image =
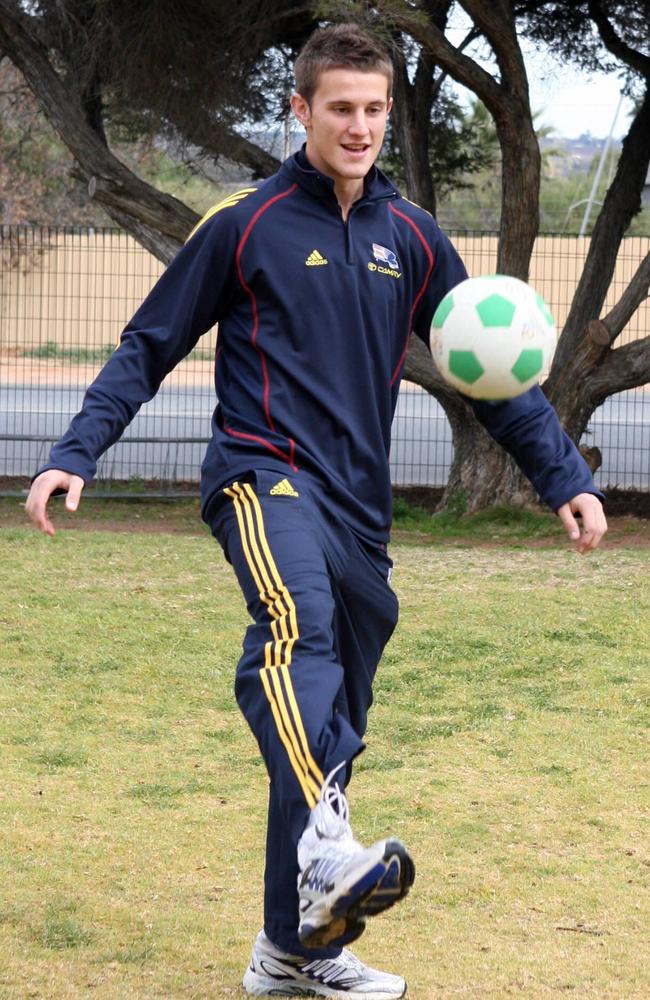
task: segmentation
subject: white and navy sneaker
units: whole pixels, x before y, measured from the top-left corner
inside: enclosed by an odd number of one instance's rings
[[[344,945],[358,938],[365,928],[365,918],[384,911],[406,896],[414,880],[416,868],[404,845],[397,839],[382,840],[365,849],[354,839],[348,819],[349,813],[346,795],[331,781],[338,768],[328,776],[322,790],[320,801],[313,809],[307,826],[298,844],[299,939],[305,947],[314,948]]]
[[[405,996],[407,983],[401,977],[385,973],[366,966],[346,949],[336,959],[309,959],[284,953],[275,947],[261,930],[254,945],[250,964],[243,978],[243,986],[248,994],[254,996],[285,997],[312,997],[345,998],[349,1000],[389,1000]]]

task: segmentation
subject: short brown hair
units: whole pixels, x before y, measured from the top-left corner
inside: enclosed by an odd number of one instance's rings
[[[332,69],[352,69],[364,72],[379,72],[387,76],[389,97],[392,89],[393,75],[393,65],[389,52],[376,37],[355,23],[343,23],[318,29],[310,36],[298,56],[294,67],[297,91],[309,104],[317,87],[319,77],[322,72]]]

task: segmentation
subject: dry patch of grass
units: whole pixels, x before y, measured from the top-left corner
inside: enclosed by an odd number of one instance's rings
[[[379,671],[366,753],[359,763],[351,794],[355,832],[365,841],[394,830],[412,846],[419,869],[415,888],[403,905],[373,923],[355,950],[365,960],[407,973],[413,998],[645,998],[650,995],[648,794],[650,555],[647,551],[602,551],[582,560],[568,550],[473,549],[399,543],[393,549],[402,620]],[[254,743],[236,709],[232,688],[246,614],[231,571],[206,537],[66,531],[51,540],[16,526],[0,533],[4,585],[0,597],[0,824],[0,998],[201,998],[236,995],[260,921],[266,779]]]

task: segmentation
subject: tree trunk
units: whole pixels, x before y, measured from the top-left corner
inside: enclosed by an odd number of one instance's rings
[[[500,84],[473,61],[451,46],[437,25],[391,11],[397,22],[410,31],[444,70],[479,96],[494,118],[502,151],[502,209],[497,271],[527,280],[531,255],[539,224],[538,208],[541,160],[530,108],[527,77],[510,4],[500,0],[490,5],[479,2],[466,2],[464,6],[498,53],[501,76]],[[406,360],[405,376],[432,392],[443,406],[451,425],[454,456],[442,502],[443,506],[460,497],[469,512],[500,504],[523,505],[534,501],[534,493],[512,460],[487,434],[459,395],[449,388],[425,357],[427,349],[413,337]]]
[[[393,121],[403,161],[407,192],[411,199],[435,216],[436,202],[432,175],[429,163],[429,127],[433,86],[432,76],[434,67],[433,59],[426,53],[420,54],[414,85],[409,82],[405,61],[401,53],[395,50],[395,64]]]
[[[541,171],[541,157],[532,117],[526,68],[519,43],[512,6],[508,0],[494,0],[489,5],[480,0],[464,0],[465,8],[492,46],[498,61],[501,81],[497,88],[485,88],[485,96],[480,95],[494,120],[502,153],[502,188],[500,234],[497,256],[497,272],[528,280],[530,260],[539,228],[539,195]]]
[[[523,113],[524,103],[520,102],[521,112],[518,122],[514,122],[509,114],[502,120],[497,119],[496,124],[502,151],[502,207],[496,269],[497,273],[511,275],[527,282],[529,277],[530,260],[539,228],[539,194],[541,158],[531,116]]]
[[[596,407],[610,394],[650,381],[650,338],[613,350],[613,343],[648,290],[649,263],[643,262],[634,280],[634,295],[624,294],[622,301],[600,322],[599,317],[611,281],[621,239],[638,207],[650,157],[650,97],[647,90],[623,145],[618,168],[595,227],[590,250],[545,390],[570,436],[579,442]],[[501,227],[496,270],[528,280],[529,263],[538,229],[540,155],[531,115],[527,78],[509,0],[463,0],[462,5],[493,48],[499,67],[499,82],[450,44],[436,25],[409,11],[378,0],[388,16],[434,55],[438,64],[478,95],[492,114],[499,136],[503,163]],[[407,376],[430,390],[444,406],[452,428],[455,456],[443,502],[460,492],[469,497],[468,510],[499,502],[518,503],[531,497],[531,492],[513,463],[490,442],[470,411],[451,406],[437,378],[432,381],[414,355],[415,344],[407,357]],[[616,36],[596,3],[589,6],[607,47],[648,78],[648,57],[632,53]],[[583,451],[593,471],[601,461],[597,448]]]
[[[650,338],[638,342],[632,351],[632,344],[612,351],[612,346],[633,311],[647,294],[650,281],[650,265],[646,259],[637,272],[632,307],[617,313],[616,308],[601,322],[599,318],[612,278],[623,235],[634,215],[640,208],[642,191],[650,162],[650,87],[635,115],[623,144],[618,166],[595,225],[585,265],[559,342],[546,388],[549,396],[569,434],[576,440],[580,439],[594,410],[609,395],[648,381],[647,371],[650,360]],[[635,360],[628,372],[622,362]]]
[[[487,507],[503,505],[518,506],[528,505],[535,502],[534,492],[512,459],[490,437],[476,418],[470,406],[443,378],[434,364],[430,353],[418,337],[413,336],[409,345],[403,377],[419,385],[437,398],[444,410],[451,426],[454,455],[447,483],[440,502],[440,509],[449,506],[462,512],[472,513]]]

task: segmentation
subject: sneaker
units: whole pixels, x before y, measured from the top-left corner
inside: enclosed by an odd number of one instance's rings
[[[344,945],[358,938],[364,930],[366,917],[378,914],[405,897],[414,881],[415,871],[413,862],[405,847],[398,839],[389,838],[364,849],[354,838],[348,819],[349,811],[346,796],[332,780],[337,768],[326,779],[319,802],[312,811],[309,823],[298,844],[299,939],[306,948],[318,948]]]
[[[349,998],[347,1000],[386,1000],[403,997],[406,991],[406,983],[401,977],[375,970],[365,965],[346,949],[335,959],[309,959],[284,953],[275,947],[261,930],[254,945],[250,964],[243,978],[243,985],[247,993],[252,996]]]

